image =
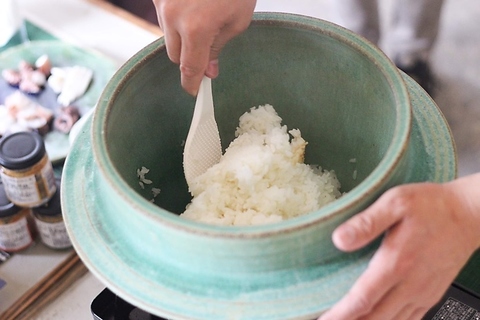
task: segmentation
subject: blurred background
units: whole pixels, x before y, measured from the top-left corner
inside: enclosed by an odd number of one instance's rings
[[[439,34],[430,61],[430,66],[436,81],[436,86],[432,96],[445,116],[452,130],[458,152],[459,176],[463,176],[475,172],[480,172],[480,22],[480,8],[478,0],[445,0],[441,18]],[[312,16],[335,22],[329,2],[334,0],[257,0],[256,11],[271,11],[288,12]],[[151,1],[109,0],[113,3],[151,22],[156,23],[156,15]],[[380,23],[388,29],[388,19],[392,4],[394,0],[382,0],[380,4],[381,18],[385,17]],[[385,49],[382,45],[385,39],[380,39],[380,46]]]

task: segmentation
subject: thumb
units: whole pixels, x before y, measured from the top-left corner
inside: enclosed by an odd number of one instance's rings
[[[335,229],[332,235],[332,241],[339,250],[350,252],[362,248],[371,242],[399,221],[400,217],[395,214],[396,210],[389,205],[387,201],[381,201],[384,199],[379,199],[378,201],[362,212],[359,213],[348,220]]]
[[[218,59],[217,59],[209,61],[209,62],[206,69],[205,74],[208,77],[212,79],[216,78],[219,74],[219,68]]]
[[[205,75],[213,79],[219,75],[219,63],[218,58],[223,48],[227,43],[230,40],[234,37],[234,34],[228,34],[224,35],[219,35],[214,41],[210,49],[209,62],[205,71]]]
[[[237,17],[226,23],[222,29],[217,34],[214,38],[211,47],[210,46],[209,62],[205,73],[208,77],[213,78],[217,77],[219,73],[219,66],[218,59],[221,52],[228,42],[247,29],[250,23],[253,12],[255,6],[255,2],[253,2],[253,6],[251,8],[248,4],[242,8],[243,12],[237,12]]]

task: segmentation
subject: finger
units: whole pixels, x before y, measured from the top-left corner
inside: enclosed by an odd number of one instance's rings
[[[234,23],[224,25],[215,37],[210,49],[210,61],[217,60],[221,52],[227,43],[235,37],[241,33],[248,27],[248,22],[251,20],[243,20],[239,21],[235,21]]]
[[[190,44],[185,43],[181,49],[180,61],[181,81],[182,86],[186,91],[192,95],[196,96],[201,81],[206,71],[209,61],[208,59],[209,55],[209,47],[202,46],[198,47],[192,46],[191,42]]]
[[[347,294],[337,303],[333,307],[320,317],[320,320],[341,320],[345,319],[352,320],[358,320],[362,317],[369,314],[375,307],[390,291],[394,289],[400,280],[394,276],[395,272],[393,265],[386,265],[385,263],[387,254],[380,248],[375,254],[371,260],[367,269],[357,280]]]
[[[428,309],[424,308],[416,307],[410,304],[403,309],[398,312],[399,313],[390,318],[393,320],[421,320],[422,318],[428,310]],[[378,318],[383,320],[388,318]]]
[[[418,270],[408,268],[410,275],[403,273],[402,268],[398,261],[407,258],[399,256],[396,258],[397,253],[381,248],[378,253],[374,257],[368,268],[367,272],[374,270],[372,274],[373,278],[380,268],[385,268],[384,273],[382,275],[383,279],[376,279],[372,280],[372,288],[384,286],[392,286],[380,297],[376,297],[367,292],[365,294],[371,303],[368,308],[359,309],[350,311],[364,315],[358,320],[408,320],[415,319],[421,311],[433,306],[438,299],[443,295],[442,284],[436,284],[432,286],[433,280],[429,279]],[[358,281],[359,289],[369,285],[361,282],[363,279]],[[348,313],[344,318],[337,319],[352,319]],[[387,281],[391,279],[390,283]]]
[[[398,285],[387,293],[375,306],[371,311],[359,320],[413,320],[412,316],[415,311],[414,301],[411,301],[412,295],[411,294],[406,296],[402,293],[400,288],[403,285]]]
[[[167,51],[167,54],[169,58],[173,63],[180,64],[181,44],[181,38],[179,34],[173,30],[166,28],[166,30],[164,30],[164,39]]]
[[[241,33],[246,29],[247,29],[251,19],[251,14],[248,15],[248,11],[253,11],[254,7],[253,8],[245,7],[244,10],[246,10],[247,14],[237,13],[244,17],[248,17],[248,19],[244,19],[234,20],[235,22],[230,24],[226,24],[220,31],[215,38],[210,49],[209,62],[206,71],[205,75],[211,78],[216,78],[219,73],[219,67],[218,59],[221,52],[227,43],[236,36]]]
[[[375,315],[368,315],[364,320],[421,320],[422,318],[428,310],[428,308],[419,307],[415,307],[413,303],[405,304],[397,313],[393,311],[385,313],[375,313]]]
[[[362,212],[354,216],[338,227],[333,233],[332,240],[337,248],[344,251],[354,251],[366,245],[375,239],[395,224],[400,221],[401,217],[398,213],[402,210],[393,205],[390,205],[390,200],[391,196],[387,194],[384,198],[381,198],[368,208]]]
[[[216,35],[212,35],[210,39],[207,34],[214,34],[208,31],[204,31],[202,35],[195,33],[190,33],[184,36],[181,51],[180,63],[182,75],[182,85],[187,92],[195,96],[204,74],[211,78],[215,78],[219,75],[218,58],[221,51],[227,42],[237,34],[233,32],[229,29],[225,28]]]
[[[158,25],[162,31],[163,33],[164,29],[164,25],[163,20],[160,14],[159,15],[157,11],[157,19]]]
[[[180,62],[181,80],[183,88],[192,95],[196,95],[201,81],[205,73],[210,60],[210,49],[213,43],[215,35],[211,30],[199,29],[187,30],[181,31],[182,35],[182,39],[180,57]]]
[[[158,3],[155,1],[153,1],[157,9],[157,17],[158,23],[163,32],[163,35],[168,56],[171,61],[179,65],[180,61],[181,43],[181,38],[179,34],[176,30],[175,24],[171,17],[175,17],[176,15],[173,6],[167,6],[163,3]]]
[[[225,37],[215,39],[214,43],[210,49],[209,62],[205,71],[205,75],[210,78],[214,79],[215,78],[219,75],[219,62],[218,58],[220,54],[220,53],[225,45],[230,39],[234,37],[235,34],[232,34],[227,37],[223,36]]]
[[[424,308],[420,307],[416,309],[415,309],[412,314],[409,318],[404,318],[406,319],[419,320],[423,319],[423,318],[425,315],[429,310],[429,308]]]
[[[374,320],[383,320],[387,319],[398,320],[416,320],[421,319],[424,314],[440,300],[444,293],[442,284],[432,286],[433,278],[423,282],[424,277],[412,277],[406,276],[409,280],[403,281],[387,294],[383,300],[379,302],[377,306],[369,319]],[[412,270],[416,276],[421,272],[414,272],[417,270]]]
[[[209,62],[209,63],[205,72],[205,75],[210,78],[212,79],[216,78],[219,74],[219,70],[218,59],[216,59],[214,60]]]

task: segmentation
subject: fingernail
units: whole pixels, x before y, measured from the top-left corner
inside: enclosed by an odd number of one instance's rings
[[[215,60],[210,61],[205,72],[205,75],[210,78],[212,78],[212,79],[217,77],[219,73],[218,61],[217,59]]]
[[[336,229],[333,234],[332,238],[334,243],[337,247],[342,248],[348,247],[356,242],[356,233],[353,227],[352,227],[348,225],[343,225]]]

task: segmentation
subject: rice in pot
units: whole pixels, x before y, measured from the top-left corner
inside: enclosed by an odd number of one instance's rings
[[[282,120],[270,104],[252,109],[240,117],[239,126],[235,133],[236,137],[226,150],[220,161],[194,180],[190,190],[193,198],[181,217],[210,224],[244,226],[278,222],[316,210],[340,197],[340,184],[334,172],[304,164],[304,154],[307,143],[301,136],[300,130],[296,129],[288,131],[286,126],[281,124]]]

